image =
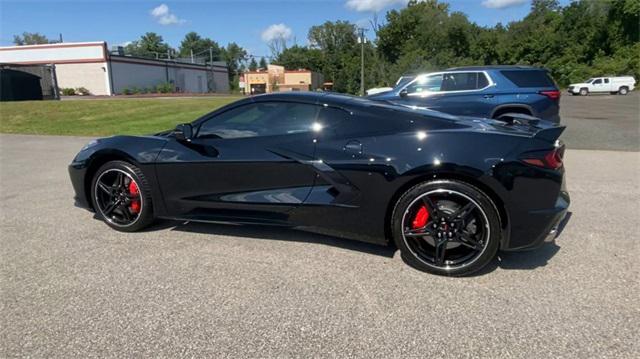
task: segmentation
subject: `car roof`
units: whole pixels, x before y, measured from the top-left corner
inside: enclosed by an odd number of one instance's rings
[[[446,69],[446,71],[471,70],[547,70],[539,67],[524,65],[487,65],[485,66],[471,66],[455,67]]]

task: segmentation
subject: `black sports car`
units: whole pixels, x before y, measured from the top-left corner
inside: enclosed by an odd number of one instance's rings
[[[355,239],[383,244],[394,241],[406,262],[419,269],[444,275],[464,275],[478,270],[492,260],[498,250],[517,250],[534,248],[553,236],[569,205],[569,197],[564,185],[563,147],[557,140],[565,127],[518,114],[505,115],[499,120],[457,117],[423,109],[403,107],[350,96],[324,93],[291,93],[264,95],[243,99],[212,112],[190,123],[178,125],[175,130],[151,136],[118,136],[92,141],[79,152],[69,168],[77,205],[92,210],[112,228],[122,231],[135,231],[147,226],[156,218],[292,226]]]

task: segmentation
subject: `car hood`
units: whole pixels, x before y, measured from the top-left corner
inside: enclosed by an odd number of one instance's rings
[[[380,101],[386,101],[399,98],[398,97],[398,95],[392,90],[394,89],[374,94],[366,96],[365,98],[372,100]]]

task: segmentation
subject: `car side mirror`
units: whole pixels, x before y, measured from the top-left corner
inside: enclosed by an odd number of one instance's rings
[[[399,95],[400,97],[404,97],[408,96],[408,92],[406,88],[402,89],[399,93]]]
[[[177,125],[174,131],[175,138],[179,141],[188,141],[192,139],[193,135],[193,129],[192,125],[188,123],[183,123],[185,124],[181,124]]]

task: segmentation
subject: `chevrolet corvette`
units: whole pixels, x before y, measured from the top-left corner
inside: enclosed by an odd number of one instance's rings
[[[129,232],[143,229],[159,218],[206,222],[289,226],[341,237],[397,247],[406,263],[418,269],[436,274],[454,276],[467,275],[479,270],[492,261],[498,250],[510,251],[532,249],[553,238],[569,206],[569,196],[565,188],[563,160],[564,146],[558,139],[565,127],[523,114],[505,114],[497,119],[452,116],[422,108],[404,106],[332,93],[278,93],[245,98],[168,131],[148,136],[117,136],[93,140],[83,147],[68,167],[77,206],[88,209],[114,230]]]

